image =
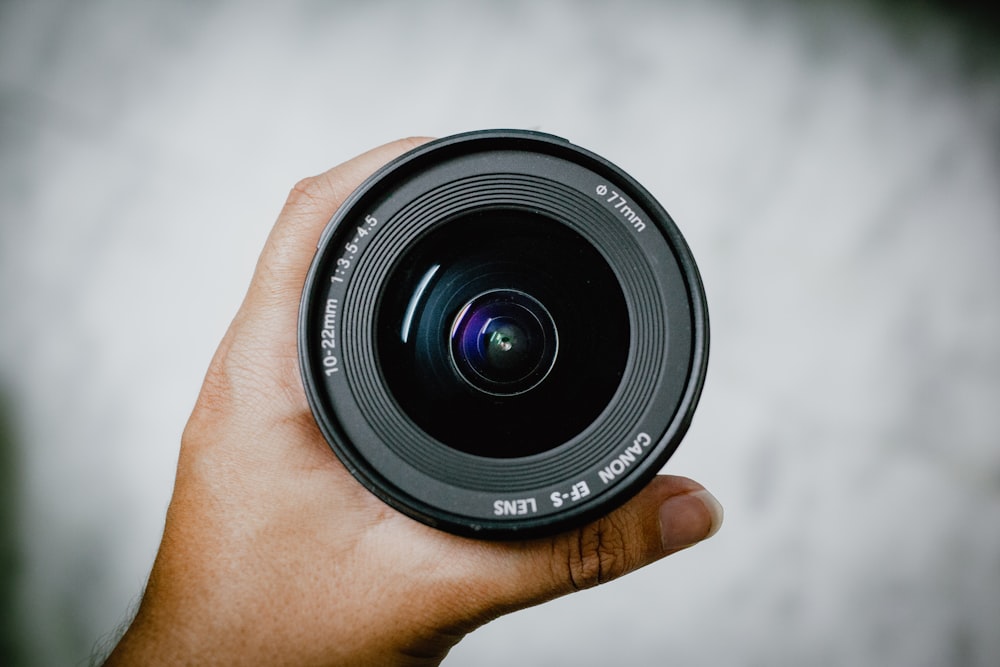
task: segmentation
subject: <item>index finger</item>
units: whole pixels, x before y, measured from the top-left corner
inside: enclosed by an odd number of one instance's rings
[[[303,179],[293,187],[260,255],[245,305],[274,309],[273,314],[294,322],[297,315],[299,297],[321,233],[337,209],[356,188],[377,169],[398,156],[426,142],[428,138],[412,137],[395,141],[371,150],[318,175]]]

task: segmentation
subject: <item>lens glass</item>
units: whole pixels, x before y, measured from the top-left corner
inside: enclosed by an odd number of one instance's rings
[[[515,290],[497,289],[479,295],[463,306],[456,317],[451,330],[451,347],[452,361],[459,373],[470,385],[487,393],[500,396],[520,394],[538,385],[548,374],[555,362],[557,350],[557,333],[551,316],[543,305],[527,294]]]
[[[546,451],[571,440],[597,418],[616,392],[626,364],[630,333],[627,306],[616,276],[597,249],[565,224],[528,211],[502,209],[474,212],[442,223],[412,244],[393,269],[379,296],[377,356],[387,387],[406,414],[428,434],[453,449],[491,458],[521,457]]]

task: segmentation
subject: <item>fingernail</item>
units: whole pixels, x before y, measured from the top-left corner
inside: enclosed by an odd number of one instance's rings
[[[659,510],[660,527],[663,546],[665,550],[674,550],[689,546],[706,539],[715,534],[722,525],[724,512],[720,502],[710,493],[704,489],[671,497],[662,504]]]

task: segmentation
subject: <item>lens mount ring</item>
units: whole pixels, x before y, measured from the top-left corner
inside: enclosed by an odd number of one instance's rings
[[[349,197],[324,232],[306,282],[300,314],[300,359],[307,395],[322,433],[351,472],[385,502],[422,521],[461,534],[495,538],[510,538],[557,532],[603,514],[630,497],[660,469],[685,433],[701,391],[707,360],[708,336],[707,312],[701,281],[687,245],[663,208],[632,178],[603,159],[558,138],[531,132],[501,130],[462,134],[426,144],[379,170]],[[442,231],[467,229],[476,216],[493,214],[542,223],[522,223],[528,229],[558,226],[593,250],[617,281],[628,326],[620,377],[605,406],[573,436],[540,452],[509,458],[478,456],[448,445],[418,426],[386,382],[392,376],[381,340],[399,334],[375,323],[391,321],[382,313],[395,311],[393,291],[385,286],[400,276],[401,257]],[[500,337],[492,371],[468,371],[489,394],[489,372],[506,381],[506,366],[528,389],[495,395],[512,401],[539,391],[564,355],[531,349],[535,357],[505,358],[515,339]],[[423,288],[412,290],[417,304],[441,277],[428,269]],[[600,314],[601,303],[586,303],[586,282],[581,280],[581,303]],[[491,287],[461,302],[470,306],[480,295],[502,291]],[[551,332],[561,346],[565,332],[553,322]],[[540,319],[530,306],[516,305],[531,315],[526,326]],[[458,326],[460,313],[450,313],[449,325]],[[547,312],[548,305],[525,293],[528,298]],[[563,236],[555,235],[556,248],[565,246]]]

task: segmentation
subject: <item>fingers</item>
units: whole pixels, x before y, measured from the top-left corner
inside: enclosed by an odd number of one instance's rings
[[[529,553],[520,550],[516,555],[517,567],[506,573],[497,590],[496,609],[508,610],[537,604],[573,591],[589,588],[617,578],[710,537],[720,528],[723,518],[723,509],[714,497],[698,483],[684,477],[658,476],[635,497],[612,513],[577,530],[558,536],[552,540],[529,543]]]
[[[707,490],[701,489],[690,493],[671,497],[659,507],[659,525],[664,554],[669,554],[693,545],[714,535],[722,526],[724,511],[718,500]]]
[[[369,175],[391,160],[427,141],[427,138],[409,138],[396,141],[371,150],[321,174],[303,179],[293,187],[260,256],[247,301],[249,306],[276,309],[276,313],[285,323],[291,322],[293,327],[303,284],[322,231],[340,205]]]
[[[192,422],[199,423],[194,417],[209,415],[229,415],[233,408],[246,408],[234,422],[251,431],[278,413],[292,409],[295,414],[303,413],[305,398],[299,383],[296,339],[298,307],[305,278],[314,255],[319,237],[336,210],[365,179],[384,164],[426,141],[419,137],[393,142],[367,152],[321,174],[304,179],[293,187],[262,251],[246,297],[210,366]],[[310,428],[316,428],[310,419],[302,418],[302,423]],[[280,396],[287,398],[283,403],[273,399]]]
[[[585,589],[617,578],[709,537],[720,528],[722,520],[722,508],[716,499],[700,485],[686,478],[659,476],[636,497],[614,512],[562,538],[554,550],[557,557],[564,556],[564,562],[553,563],[554,584],[567,586],[571,590]]]

